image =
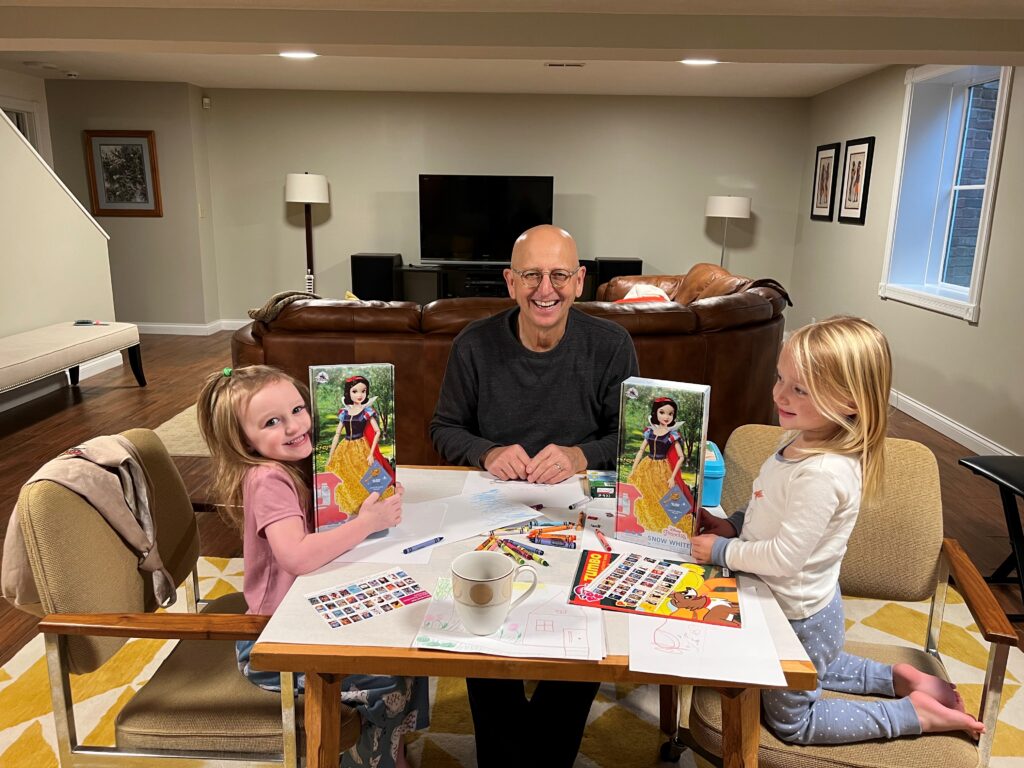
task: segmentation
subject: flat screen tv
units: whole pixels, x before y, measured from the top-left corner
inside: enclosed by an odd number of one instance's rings
[[[422,173],[419,178],[420,254],[422,262],[509,263],[514,240],[525,230],[535,225],[552,223],[553,205],[553,176],[426,175]]]

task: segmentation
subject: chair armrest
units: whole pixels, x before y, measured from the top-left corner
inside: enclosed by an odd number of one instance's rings
[[[38,625],[40,631],[47,634],[169,639],[249,640],[256,640],[268,621],[268,616],[241,614],[117,613],[104,614],[51,614],[44,617]]]
[[[971,614],[981,633],[988,642],[1003,644],[1016,647],[1019,641],[1016,632],[985,581],[958,541],[950,538],[944,538],[942,549],[950,568],[950,573],[964,599]]]

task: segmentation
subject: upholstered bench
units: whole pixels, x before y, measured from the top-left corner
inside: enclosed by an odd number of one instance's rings
[[[78,325],[68,321],[0,338],[0,393],[66,370],[73,386],[78,384],[80,364],[110,353],[126,349],[132,370],[140,386],[146,385],[142,364],[138,328],[130,323],[111,322],[106,324]]]

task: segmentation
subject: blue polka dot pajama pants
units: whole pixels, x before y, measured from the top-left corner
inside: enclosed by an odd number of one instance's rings
[[[808,618],[790,622],[817,671],[818,685],[814,691],[768,690],[762,691],[762,702],[766,723],[781,740],[798,744],[836,744],[920,734],[921,727],[910,698],[856,701],[822,697],[823,690],[890,697],[894,696],[891,666],[843,652],[845,625],[841,595],[838,587],[833,598],[826,607]]]

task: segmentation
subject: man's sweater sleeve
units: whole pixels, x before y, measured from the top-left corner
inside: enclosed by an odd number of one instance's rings
[[[597,439],[583,443],[578,446],[583,452],[587,460],[587,468],[608,469],[615,467],[618,449],[618,435],[620,400],[620,385],[626,378],[639,375],[639,369],[635,349],[631,337],[625,333],[618,348],[610,360],[604,375],[595,384],[599,389],[597,394],[601,404]]]
[[[453,344],[443,380],[437,405],[429,428],[432,444],[445,461],[455,465],[481,467],[482,456],[497,444],[480,436],[476,413],[479,399],[479,392],[476,373],[466,360],[458,338]]]

